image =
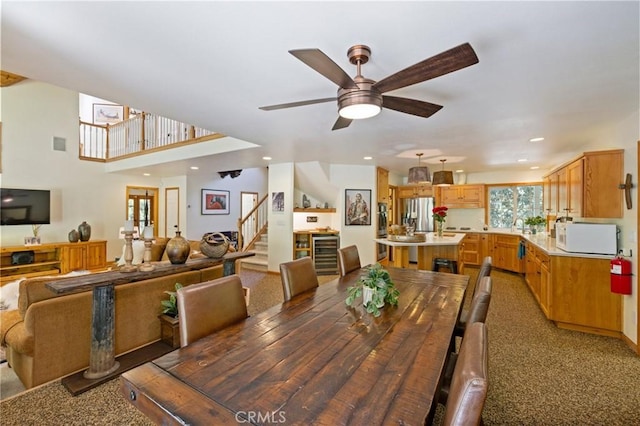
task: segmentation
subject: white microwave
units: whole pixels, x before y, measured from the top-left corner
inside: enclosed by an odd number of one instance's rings
[[[556,247],[567,252],[592,254],[617,255],[617,236],[618,230],[616,224],[582,223],[567,223],[556,223]]]

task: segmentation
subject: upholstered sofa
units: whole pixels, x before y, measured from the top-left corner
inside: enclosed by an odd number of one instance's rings
[[[6,359],[27,389],[88,368],[91,339],[92,291],[63,295],[56,295],[45,287],[52,277],[26,279],[19,283],[18,309],[0,311],[0,344],[6,347]],[[212,267],[115,286],[115,352],[117,356],[159,340],[161,336],[159,317],[162,311],[161,301],[169,297],[163,292],[175,290],[175,284],[180,283],[185,286],[218,278],[223,275],[223,264]],[[158,245],[154,247],[154,260],[162,259],[165,241],[158,241]]]

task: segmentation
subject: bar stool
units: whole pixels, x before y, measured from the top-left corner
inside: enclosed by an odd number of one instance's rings
[[[432,271],[440,271],[441,268],[445,268],[449,270],[452,274],[458,274],[457,261],[449,259],[443,258],[433,258],[432,265]]]

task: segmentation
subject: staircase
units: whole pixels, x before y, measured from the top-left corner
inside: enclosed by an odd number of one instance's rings
[[[255,242],[253,248],[247,251],[251,253],[255,253],[255,256],[250,257],[239,260],[240,264],[240,269],[248,269],[266,272],[268,271],[268,237],[266,232],[260,235],[260,239]]]

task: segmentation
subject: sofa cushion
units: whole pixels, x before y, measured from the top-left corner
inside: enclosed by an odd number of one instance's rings
[[[151,247],[151,261],[161,261],[163,257],[165,251],[166,245],[170,238],[162,237],[157,237]]]
[[[19,284],[26,278],[22,278],[17,280],[9,282],[0,287],[0,310],[13,310],[17,309],[18,305],[19,289]]]
[[[54,278],[57,279],[65,277],[89,274],[91,271],[73,271],[67,274],[34,278],[23,280],[19,285],[18,309],[22,317],[24,317],[27,309],[30,305],[39,301],[48,299],[59,296],[47,288],[45,284]]]

